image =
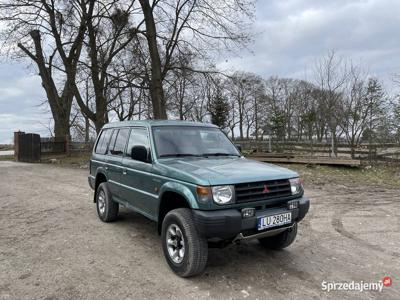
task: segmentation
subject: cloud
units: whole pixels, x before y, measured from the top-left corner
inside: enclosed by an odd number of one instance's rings
[[[233,69],[241,69],[259,74],[265,77],[272,75],[301,78],[308,76],[316,60],[332,49],[336,50],[339,54],[357,61],[362,61],[365,67],[374,74],[388,81],[393,73],[400,72],[400,62],[398,55],[400,48],[400,39],[398,39],[398,27],[400,23],[400,1],[380,0],[338,0],[334,1],[316,0],[257,1],[257,20],[254,31],[259,33],[252,48],[253,53],[242,52],[241,57],[232,56],[218,64],[219,67]]]
[[[316,60],[333,48],[338,54],[362,63],[370,73],[383,79],[387,86],[391,87],[391,78],[394,73],[400,73],[400,40],[397,35],[400,22],[400,1],[388,0],[258,0],[256,7],[256,22],[253,28],[257,35],[250,51],[243,49],[238,57],[228,53],[220,59],[219,68],[234,70],[242,70],[255,73],[265,77],[273,75],[311,80],[313,77],[311,73]],[[38,106],[45,100],[45,98],[40,79],[22,64],[1,64],[0,69],[0,143],[9,143],[15,130],[21,130],[48,135],[47,126],[51,115]]]
[[[0,144],[12,142],[13,132],[19,130],[27,132],[38,133],[44,135],[49,135],[47,127],[51,116],[47,111],[45,107],[41,106],[45,98],[39,77],[35,75],[31,75],[28,69],[19,64],[2,64],[0,67]]]

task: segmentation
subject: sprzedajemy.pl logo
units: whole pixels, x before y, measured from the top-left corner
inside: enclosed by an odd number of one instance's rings
[[[377,291],[382,292],[384,286],[389,288],[392,284],[392,280],[391,277],[387,276],[378,282],[366,282],[362,281],[358,282],[354,281],[346,282],[328,282],[324,280],[321,284],[322,290],[327,292],[334,291],[357,291],[361,292],[366,291]]]

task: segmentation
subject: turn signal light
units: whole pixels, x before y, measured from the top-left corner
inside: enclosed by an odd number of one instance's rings
[[[210,187],[198,186],[197,185],[196,190],[198,196],[198,200],[203,203],[207,203],[211,198],[212,197],[211,193],[211,189]]]

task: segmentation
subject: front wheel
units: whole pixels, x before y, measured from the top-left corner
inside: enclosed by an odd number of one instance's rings
[[[162,241],[163,251],[167,261],[172,270],[178,275],[182,277],[189,277],[199,274],[204,270],[208,256],[208,247],[207,240],[199,235],[196,229],[190,209],[184,208],[180,208],[170,211],[164,218],[162,225]]]
[[[297,235],[297,223],[294,223],[293,227],[292,227],[277,235],[269,237],[261,238],[259,240],[260,244],[268,249],[279,250],[283,249],[287,247],[293,243]]]

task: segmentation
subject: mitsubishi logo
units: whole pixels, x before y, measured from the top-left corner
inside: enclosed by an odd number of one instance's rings
[[[264,193],[269,193],[270,191],[268,188],[267,184],[264,184],[264,188],[263,193],[266,194]]]

